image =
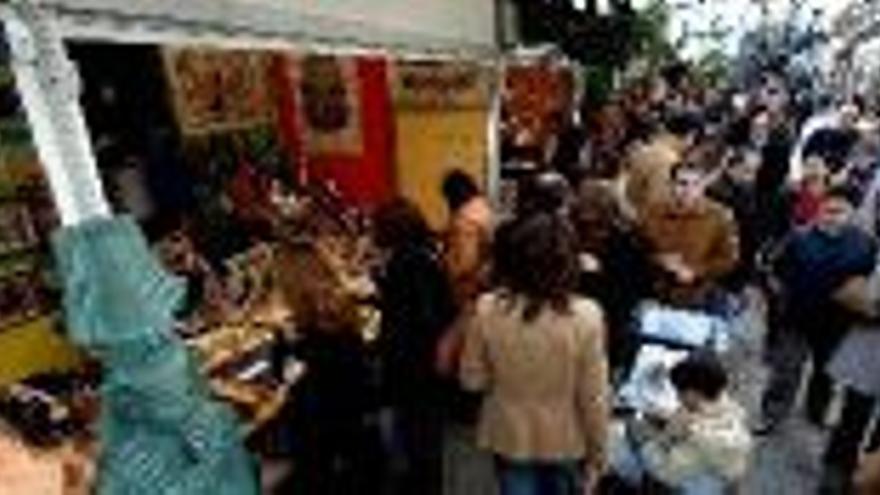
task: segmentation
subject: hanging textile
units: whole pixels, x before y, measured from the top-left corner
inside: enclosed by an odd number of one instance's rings
[[[102,495],[257,495],[258,488],[252,462],[242,446],[240,427],[232,412],[212,399],[206,385],[182,343],[172,330],[172,313],[185,292],[182,283],[165,272],[151,253],[143,236],[134,222],[127,218],[95,219],[57,232],[54,246],[65,290],[64,306],[72,338],[98,358],[103,366],[101,432],[102,445],[97,494]]]
[[[517,137],[517,144],[521,146],[535,146],[542,150],[550,136],[556,131],[555,126],[560,123],[555,121],[570,107],[573,91],[573,84],[572,76],[568,69],[545,63],[539,63],[532,65],[514,65],[508,68],[505,77],[504,102],[504,112],[508,119],[505,123]]]
[[[299,79],[297,83],[300,94],[302,120],[307,152],[312,156],[330,154],[357,156],[362,154],[364,150],[361,102],[361,82],[358,75],[358,67],[355,59],[327,56],[310,55],[303,58],[299,65]]]
[[[187,135],[237,130],[274,123],[275,107],[269,80],[270,58],[266,53],[255,51],[227,50],[192,48],[165,48],[164,55],[166,70],[175,108],[182,132]]]
[[[290,56],[285,59],[286,70],[276,80],[280,87],[281,115],[285,120],[281,126],[286,135],[285,139],[293,155],[301,156],[304,166],[302,173],[307,179],[330,183],[347,203],[369,209],[392,197],[395,191],[392,172],[393,148],[393,122],[387,64],[384,59],[364,57],[356,58],[335,57],[335,70],[326,57],[317,58]],[[324,110],[329,114],[315,122],[315,117]],[[304,79],[305,70],[314,74]],[[324,77],[323,82],[313,81]]]

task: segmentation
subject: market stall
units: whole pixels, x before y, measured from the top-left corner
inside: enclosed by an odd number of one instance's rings
[[[491,66],[459,62],[494,56],[491,8],[476,15],[468,2],[428,2],[417,18],[402,26],[396,9],[355,4],[343,9],[320,2],[300,8],[265,0],[172,2],[165,0],[128,2],[47,0],[0,6],[0,17],[10,33],[11,70],[0,81],[16,85],[22,100],[16,119],[26,115],[36,143],[28,164],[42,163],[47,179],[40,194],[32,184],[14,190],[10,202],[34,202],[33,229],[20,228],[24,241],[10,250],[24,254],[43,248],[54,225],[44,212],[52,197],[63,227],[56,248],[63,265],[54,287],[63,287],[66,321],[57,333],[44,323],[61,309],[51,287],[31,293],[15,330],[0,334],[11,341],[0,352],[11,352],[35,369],[18,369],[1,359],[8,382],[41,373],[81,368],[80,352],[73,352],[67,337],[104,365],[104,384],[135,379],[143,400],[168,400],[173,390],[154,388],[159,374],[173,373],[180,386],[209,385],[210,394],[182,403],[175,413],[222,403],[203,427],[204,440],[219,442],[231,424],[223,409],[230,404],[246,434],[256,433],[282,411],[306,370],[294,359],[276,359],[277,344],[297,341],[295,313],[283,296],[275,267],[282,244],[304,238],[321,249],[330,274],[353,299],[365,342],[374,339],[379,315],[370,307],[369,263],[364,259],[365,213],[398,193],[413,197],[439,226],[443,213],[435,189],[444,170],[457,165],[487,183],[493,155],[488,125],[492,122],[493,78]],[[121,336],[103,333],[117,327],[116,314],[101,311],[113,283],[121,295],[132,290],[130,302],[157,295],[135,286],[153,281],[169,291],[150,313],[142,313],[144,329],[125,329],[129,339],[163,339],[147,346],[153,355],[129,355],[130,344]],[[131,266],[119,264],[116,282],[82,271],[113,246],[131,249]],[[239,453],[226,439],[202,459],[205,471],[236,462]],[[123,437],[100,437],[105,456],[119,455]],[[4,146],[2,180],[23,161]],[[126,395],[102,395],[105,411],[132,399]],[[191,376],[176,356],[189,356],[197,373]],[[397,62],[412,57],[435,62],[420,66]],[[401,80],[427,82],[438,87],[406,87]],[[173,280],[185,280],[188,291],[177,294]],[[128,416],[101,415],[105,425]],[[125,423],[134,430],[147,424],[134,419]],[[27,265],[29,275],[43,269],[40,263]],[[130,377],[123,368],[141,369]],[[129,215],[136,225],[114,215]],[[82,431],[95,432],[94,422]],[[237,479],[247,485],[246,472]]]

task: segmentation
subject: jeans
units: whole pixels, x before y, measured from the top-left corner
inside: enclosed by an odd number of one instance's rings
[[[823,423],[829,405],[832,399],[834,384],[825,369],[837,346],[833,343],[823,346],[809,343],[807,338],[797,331],[787,328],[780,328],[768,345],[769,351],[770,378],[762,400],[762,407],[765,418],[773,422],[778,422],[786,419],[795,404],[807,361],[812,360],[813,369],[807,386],[806,407],[807,416],[815,424]]]
[[[497,473],[501,495],[582,495],[584,488],[584,475],[582,462],[577,460],[553,462],[519,461],[510,460],[498,457],[496,461]]]

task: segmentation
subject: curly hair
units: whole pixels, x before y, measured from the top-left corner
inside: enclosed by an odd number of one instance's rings
[[[559,312],[568,312],[571,297],[577,287],[579,272],[577,252],[577,236],[568,221],[559,215],[548,213],[537,213],[502,226],[498,231],[494,248],[496,281],[512,301],[525,299],[526,303],[523,315],[525,321],[535,320],[547,307]]]

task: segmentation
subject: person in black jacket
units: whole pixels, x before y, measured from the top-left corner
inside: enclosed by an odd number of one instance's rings
[[[414,205],[404,199],[398,199],[380,209],[375,216],[375,241],[387,258],[377,279],[383,316],[379,347],[384,369],[384,386],[393,415],[393,433],[405,467],[400,480],[399,493],[441,494],[442,480],[443,395],[443,381],[435,371],[435,354],[439,340],[456,316],[455,302],[450,284],[443,270],[437,245],[422,215]]]
[[[724,285],[734,293],[740,293],[748,286],[756,281],[755,272],[755,264],[760,245],[760,235],[759,228],[761,217],[758,207],[758,197],[756,185],[756,177],[759,164],[751,157],[734,155],[730,158],[731,162],[726,166],[718,180],[711,185],[708,191],[709,197],[728,207],[733,214],[738,228],[738,236],[740,243],[740,257],[737,269],[726,278]]]
[[[607,349],[610,364],[616,378],[621,379],[627,376],[634,362],[638,349],[638,340],[633,319],[637,305],[650,295],[651,282],[646,251],[631,222],[627,220],[609,182],[587,180],[580,185],[571,217],[572,223],[578,235],[581,260],[580,293],[598,301],[604,310],[609,333]]]
[[[287,306],[293,311],[297,337],[294,341],[283,340],[277,350],[276,374],[283,374],[289,353],[304,364],[306,372],[296,384],[288,410],[293,421],[291,440],[295,462],[290,493],[308,495],[327,495],[374,492],[381,481],[383,457],[377,429],[369,424],[368,417],[378,406],[367,347],[360,333],[362,322],[359,317],[356,298],[343,287],[330,262],[321,252],[318,241],[285,239],[278,253],[276,278]]]

